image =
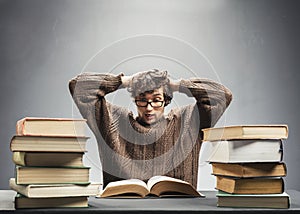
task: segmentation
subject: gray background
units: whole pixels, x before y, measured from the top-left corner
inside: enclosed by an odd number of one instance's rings
[[[14,176],[14,169],[9,148],[10,139],[14,134],[16,121],[26,116],[73,117],[79,116],[69,94],[67,84],[70,79],[87,68],[94,71],[131,74],[137,71],[155,67],[169,70],[170,75],[174,78],[196,76],[210,77],[218,80],[232,90],[234,97],[232,104],[218,125],[269,123],[288,123],[290,134],[284,146],[284,159],[288,167],[288,175],[285,179],[286,188],[300,190],[298,165],[300,149],[299,115],[297,111],[299,104],[299,74],[300,2],[289,0],[214,0],[210,1],[188,0],[151,1],[139,0],[133,1],[101,0],[97,1],[85,0],[54,0],[50,1],[42,0],[0,0],[0,61],[1,67],[0,90],[1,105],[0,118],[0,141],[1,145],[0,156],[1,160],[0,189],[8,189],[8,179]],[[96,144],[92,136],[89,145],[89,150],[86,163],[92,166],[91,180],[101,180],[99,161],[97,157]],[[213,188],[214,183],[213,177],[209,175],[209,165],[201,162],[200,181],[200,189]],[[119,63],[127,57],[134,56],[142,47],[144,54],[160,54],[172,56],[172,60],[161,57],[145,56]],[[131,37],[146,38],[142,35],[154,35],[147,44],[139,45],[133,39],[122,48],[122,42]],[[196,54],[192,51],[198,50],[200,64],[195,58]],[[182,52],[171,45],[182,47]],[[157,44],[164,47],[159,51]],[[127,104],[131,109],[133,104]]]

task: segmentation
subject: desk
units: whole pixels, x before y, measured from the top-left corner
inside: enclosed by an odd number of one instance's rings
[[[75,208],[49,209],[29,209],[15,210],[13,201],[14,201],[15,192],[11,190],[0,190],[0,213],[43,213],[47,214],[62,213],[125,213],[132,213],[137,214],[144,213],[148,214],[169,213],[209,213],[207,214],[239,212],[249,214],[279,213],[283,214],[292,213],[300,213],[300,192],[293,190],[287,190],[287,192],[290,196],[291,202],[291,207],[288,209],[260,209],[238,208],[226,208],[216,207],[217,200],[215,191],[203,191],[202,193],[206,195],[206,198],[158,198],[136,199],[97,199],[93,197],[89,198],[90,208],[81,208],[73,209]]]

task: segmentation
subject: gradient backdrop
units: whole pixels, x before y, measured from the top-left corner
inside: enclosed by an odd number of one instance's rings
[[[300,150],[299,86],[300,49],[300,2],[296,0],[214,0],[210,1],[188,0],[184,1],[176,0],[149,1],[143,0],[128,1],[116,0],[26,0],[0,0],[0,98],[1,102],[0,121],[0,189],[8,189],[8,179],[14,176],[14,165],[11,160],[12,154],[9,149],[9,142],[15,131],[15,121],[27,116],[66,117],[80,117],[74,106],[67,87],[69,79],[80,73],[87,68],[92,71],[131,74],[137,71],[154,68],[167,69],[173,78],[187,78],[193,76],[214,78],[232,90],[234,97],[233,103],[217,125],[271,123],[281,123],[288,124],[290,133],[288,140],[284,143],[284,159],[288,167],[288,175],[285,179],[286,188],[300,190],[299,176]],[[95,140],[89,132],[90,138],[85,164],[92,166],[91,181],[101,181],[101,170]],[[214,189],[214,178],[210,174],[210,166],[204,162],[210,146],[204,146],[200,162],[199,189]],[[178,96],[173,105],[185,103],[184,98]],[[124,102],[111,96],[111,102]],[[133,103],[125,103],[128,107],[134,109]]]

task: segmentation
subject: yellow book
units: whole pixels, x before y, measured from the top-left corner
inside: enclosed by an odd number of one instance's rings
[[[16,166],[16,183],[19,184],[51,184],[49,183],[55,184],[62,183],[85,184],[89,183],[89,173],[90,167],[32,167],[20,166]]]

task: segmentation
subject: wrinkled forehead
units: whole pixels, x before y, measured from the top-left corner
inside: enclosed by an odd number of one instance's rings
[[[146,91],[140,94],[138,97],[143,97],[141,98],[150,97],[164,96],[164,92],[163,87],[160,87],[160,88],[152,90]]]

